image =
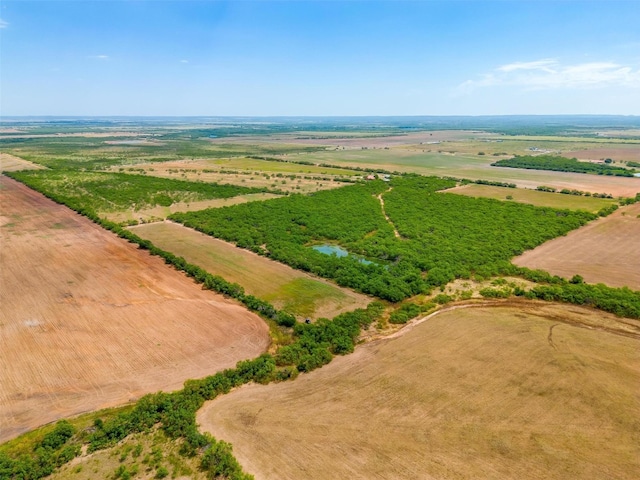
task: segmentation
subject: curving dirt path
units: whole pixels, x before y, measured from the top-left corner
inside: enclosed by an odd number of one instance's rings
[[[389,189],[384,192],[377,195],[376,197],[379,201],[381,205],[382,212],[388,224],[393,227],[394,236],[397,238],[402,238],[400,234],[391,220],[387,214],[385,210],[383,196],[384,193],[387,193],[393,190],[393,187],[390,187]]]

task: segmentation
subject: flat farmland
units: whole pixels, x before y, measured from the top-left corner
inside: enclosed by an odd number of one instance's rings
[[[473,197],[491,198],[501,200],[508,200],[516,202],[561,209],[580,210],[584,210],[594,213],[617,202],[612,199],[607,199],[563,194],[518,188],[499,187],[495,186],[475,184],[468,184],[446,190],[445,192]],[[508,195],[513,198],[507,199]]]
[[[359,346],[354,354],[334,359],[331,364],[288,383],[246,386],[206,404],[196,419],[203,429],[233,444],[235,455],[246,470],[259,480],[274,479],[392,478],[396,479],[525,478],[571,479],[580,478],[636,479],[640,474],[639,410],[640,357],[637,332],[633,337],[580,327],[587,319],[614,327],[621,322],[613,316],[573,306],[524,303],[505,307],[485,307],[451,310],[432,317],[397,337]]]
[[[259,317],[219,295],[203,290],[184,275],[166,266],[159,257],[153,257],[80,216],[9,178],[0,177],[1,231],[0,314],[0,442],[55,419],[125,403],[151,392],[178,389],[186,379],[202,377],[221,369],[234,366],[238,360],[256,357],[269,346],[268,327]]]
[[[616,287],[626,286],[635,290],[640,290],[640,204],[634,204],[619,209],[611,215],[597,220],[563,236],[547,242],[513,260],[516,265],[545,270],[553,274],[568,277],[579,274],[589,283],[602,283]]]
[[[371,301],[370,297],[352,291],[266,258],[223,241],[206,235],[176,223],[167,221],[135,226],[130,229],[140,237],[150,240],[156,245],[177,255],[213,274],[219,275],[227,280],[242,285],[246,292],[273,303],[277,308],[284,309],[300,317],[310,317],[315,319],[321,317],[332,318],[340,313],[365,306]]]

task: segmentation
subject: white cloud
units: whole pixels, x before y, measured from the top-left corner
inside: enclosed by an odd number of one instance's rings
[[[181,60],[180,59],[180,63],[187,64],[189,63],[189,61],[185,59]]]
[[[102,55],[93,55],[89,56],[89,58],[101,60],[108,60],[110,56],[101,54]]]
[[[583,89],[616,86],[640,88],[640,70],[629,65],[623,65],[612,62],[594,62],[566,65],[554,59],[545,59],[531,62],[517,62],[497,67],[491,72],[483,74],[476,80],[467,80],[457,87],[457,94],[466,94],[478,88],[497,86],[516,86],[531,90],[572,88],[573,89]]]
[[[10,24],[2,19],[0,19],[0,29],[3,29],[8,27],[9,25]]]

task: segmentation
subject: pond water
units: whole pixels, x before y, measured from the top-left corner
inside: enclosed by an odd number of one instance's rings
[[[350,256],[356,259],[363,264],[370,264],[375,263],[357,255],[351,254],[346,250],[339,246],[335,245],[325,244],[320,245],[316,245],[311,248],[321,253],[328,255],[334,255],[338,257],[343,257]]]

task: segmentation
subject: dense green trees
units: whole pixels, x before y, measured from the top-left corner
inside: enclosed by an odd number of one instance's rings
[[[469,278],[473,273],[487,277],[499,273],[511,257],[575,228],[596,217],[590,213],[564,211],[481,198],[472,198],[438,192],[455,185],[454,180],[415,176],[395,177],[390,185],[379,180],[306,196],[297,195],[263,202],[171,215],[172,219],[211,235],[219,237],[302,270],[333,279],[338,283],[395,302],[444,284],[456,278]],[[363,263],[353,256],[339,257],[320,253],[309,247],[319,243],[334,243],[374,263]],[[383,195],[386,211],[393,226],[385,219],[378,198],[379,193]],[[394,227],[399,231],[401,238],[394,237]]]
[[[634,176],[635,170],[631,170],[606,164],[602,164],[587,162],[581,162],[574,158],[571,159],[563,157],[550,155],[541,155],[537,156],[515,156],[515,158],[499,160],[491,164],[492,166],[531,169],[595,174],[602,175],[610,175],[630,177]]]

